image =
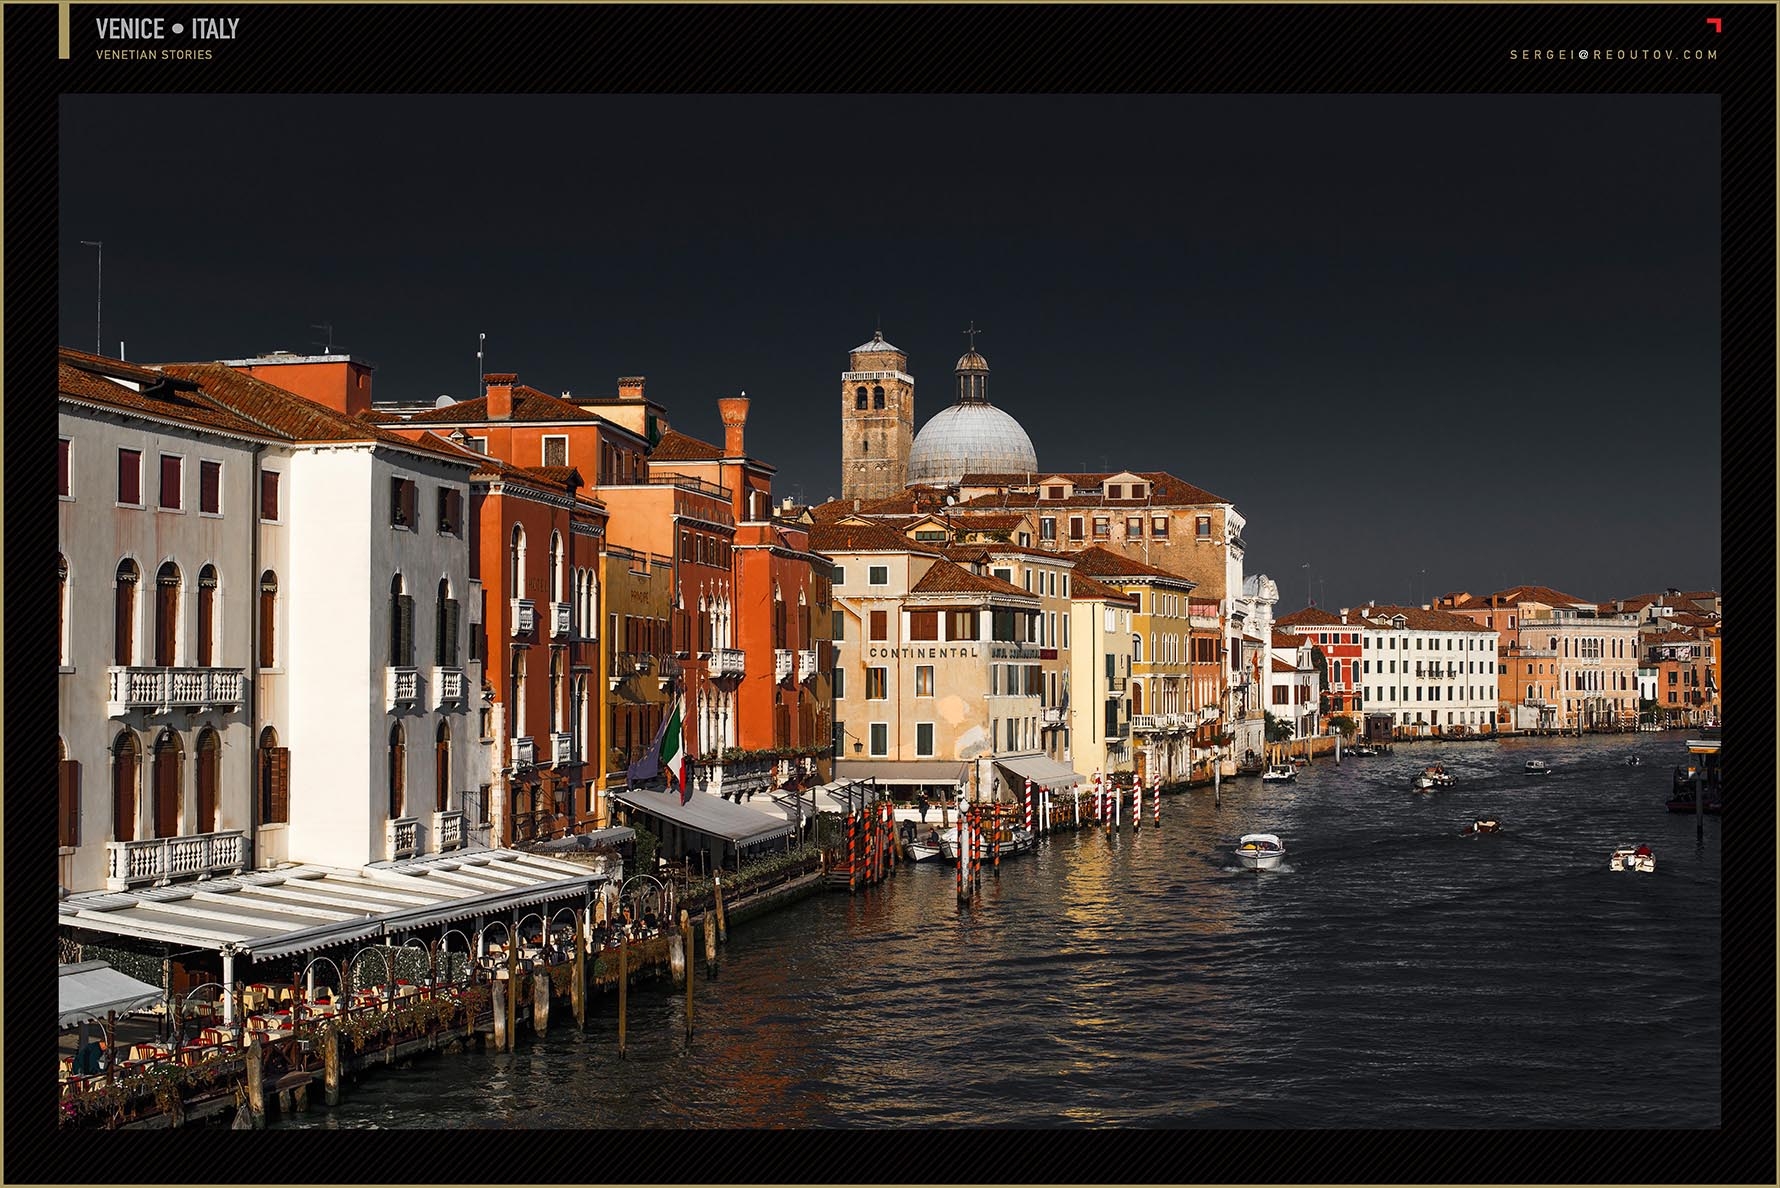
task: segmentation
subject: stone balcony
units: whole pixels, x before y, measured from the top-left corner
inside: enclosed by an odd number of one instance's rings
[[[465,702],[465,681],[463,669],[452,667],[434,667],[432,671],[432,697],[434,709],[463,709]]]
[[[742,677],[745,672],[745,653],[738,649],[716,649],[711,652],[708,668],[709,675],[714,678]]]
[[[1164,720],[1159,716],[1147,714],[1136,714],[1131,717],[1131,729],[1138,734],[1145,734],[1160,733],[1165,729]]]
[[[802,649],[797,652],[798,660],[797,680],[801,683],[814,679],[818,672],[817,653],[815,649]]]
[[[204,711],[216,709],[235,710],[243,704],[246,683],[243,669],[206,667],[110,667],[108,716],[119,717],[131,711],[143,710],[153,713],[168,713],[175,709]]]
[[[787,683],[792,677],[795,670],[795,664],[794,651],[787,649],[775,649],[775,683]]]
[[[569,636],[571,631],[571,604],[567,602],[550,602],[550,633],[553,638],[565,638]]]
[[[1051,707],[1041,710],[1040,723],[1042,729],[1059,728],[1067,724],[1067,711],[1058,707]]]
[[[532,599],[515,598],[510,600],[511,635],[516,636],[529,636],[536,632],[535,605]]]
[[[417,855],[420,851],[419,828],[420,822],[418,817],[401,817],[386,821],[386,859],[391,860]]]
[[[510,749],[511,765],[516,766],[534,766],[536,761],[534,740],[530,736],[510,739]]]
[[[447,811],[433,813],[433,829],[436,852],[444,852],[461,848],[465,843],[465,814],[460,811]]]
[[[419,701],[420,694],[419,671],[416,667],[386,667],[386,699],[389,712],[401,712],[414,709]]]
[[[251,846],[243,831],[229,830],[197,835],[108,843],[108,889],[118,892],[140,884],[165,885],[177,879],[210,877],[214,875],[238,873],[249,865]]]
[[[573,762],[573,742],[572,735],[566,732],[553,732],[549,737],[551,762],[557,766],[566,766]]]

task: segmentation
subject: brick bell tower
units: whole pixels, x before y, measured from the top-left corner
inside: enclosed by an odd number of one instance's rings
[[[914,379],[907,371],[907,355],[884,340],[880,329],[872,340],[850,351],[849,369],[842,374],[842,499],[878,499],[902,493],[914,434]]]

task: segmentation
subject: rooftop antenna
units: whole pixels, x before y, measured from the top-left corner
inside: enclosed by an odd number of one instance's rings
[[[102,241],[84,241],[80,244],[87,246],[94,246],[97,250],[96,287],[96,311],[95,354],[102,354]]]
[[[332,341],[332,326],[330,322],[322,324],[311,324],[310,328],[323,330],[326,337],[325,343],[317,344],[311,339],[312,345],[323,345],[325,354],[334,354],[334,347]]]
[[[477,353],[479,374],[476,395],[480,396],[485,394],[484,365],[484,354],[486,333],[478,333],[478,349]]]

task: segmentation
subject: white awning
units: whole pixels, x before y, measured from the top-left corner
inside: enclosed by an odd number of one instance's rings
[[[676,792],[636,789],[614,791],[612,799],[637,811],[671,823],[689,832],[732,842],[740,848],[788,836],[792,831],[787,821],[773,822],[758,811],[729,802],[709,793],[693,792],[684,804]]]
[[[481,915],[495,916],[544,901],[578,896],[606,876],[581,864],[507,850],[471,850],[352,869],[308,865],[245,873],[230,877],[123,892],[93,892],[68,897],[58,904],[60,924],[68,927],[177,945],[228,948],[261,961]]]
[[[1080,774],[1044,756],[994,759],[994,764],[1009,773],[1016,781],[1013,791],[1017,794],[1022,793],[1024,780],[1030,779],[1035,786],[1059,790],[1070,788],[1084,780]]]
[[[140,981],[123,973],[104,961],[88,961],[59,966],[58,991],[59,1028],[71,1028],[89,1021],[105,1019],[109,1011],[124,1014],[153,1007],[163,1000],[163,989]]]

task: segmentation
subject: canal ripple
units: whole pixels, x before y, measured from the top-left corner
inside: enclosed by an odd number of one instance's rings
[[[978,1126],[1714,1126],[1719,1124],[1719,819],[1707,819],[1705,845],[1696,847],[1694,818],[1663,812],[1678,734],[1401,747],[1392,756],[1317,763],[1284,789],[1244,779],[1225,783],[1221,809],[1207,788],[1165,800],[1161,830],[1061,835],[989,876],[970,911],[957,910],[952,870],[923,864],[865,895],[817,897],[734,929],[717,979],[699,979],[693,1041],[684,1039],[683,997],[660,980],[631,994],[627,1057],[617,1057],[613,998],[598,999],[583,1037],[562,1028],[513,1054],[448,1056],[370,1073],[341,1106],[280,1125],[323,1127]],[[1278,832],[1289,850],[1278,872],[1241,872],[1230,854],[1239,835]],[[1610,875],[1605,857],[1616,846],[1640,841],[1658,853],[1654,876]],[[1458,787],[1425,797],[1407,791],[1412,773],[1437,760],[1458,776]],[[1458,833],[1475,815],[1500,818],[1504,832],[1474,839]],[[1520,764],[1537,755],[1556,769],[1541,780],[1522,776]]]

